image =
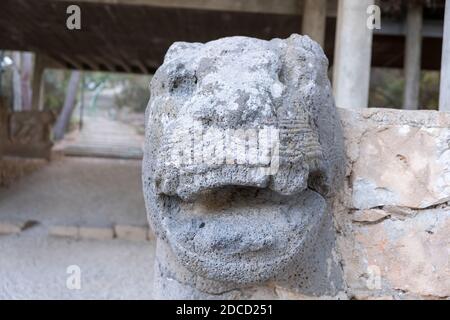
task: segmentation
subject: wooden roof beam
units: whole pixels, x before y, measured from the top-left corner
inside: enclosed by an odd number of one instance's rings
[[[63,62],[66,67],[70,69],[83,70],[83,65],[79,61],[75,59],[71,56],[64,54],[60,54],[57,56],[59,56],[58,60]]]
[[[118,5],[144,5],[167,8],[179,8],[204,10],[223,11],[242,12],[261,13],[284,14],[292,15],[297,14],[301,14],[303,9],[303,0],[217,0],[78,0],[78,2],[111,4]],[[336,17],[337,7],[337,0],[328,0],[327,7],[327,16]],[[65,0],[56,0],[59,1],[67,1]]]

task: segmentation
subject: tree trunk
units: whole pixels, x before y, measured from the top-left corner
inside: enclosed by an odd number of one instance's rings
[[[75,107],[75,103],[76,99],[77,91],[80,79],[80,71],[72,71],[66,91],[66,95],[63,107],[57,119],[56,123],[54,127],[54,139],[58,140],[62,139],[64,135],[72,114]]]
[[[13,67],[13,111],[21,111],[22,109],[22,97],[21,78],[20,74],[21,56],[19,52],[14,52],[13,55],[13,62],[14,60]]]
[[[31,77],[33,64],[32,61],[32,53],[21,53],[21,60],[22,61],[21,68],[21,78],[22,100],[22,110],[31,110],[31,99],[32,95],[31,90]]]

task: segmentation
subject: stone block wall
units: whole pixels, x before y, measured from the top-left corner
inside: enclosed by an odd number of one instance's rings
[[[289,39],[267,41],[242,37],[230,37],[202,44],[174,43],[166,54],[165,61],[153,78],[151,86],[152,94],[147,112],[146,143],[143,165],[143,187],[149,220],[157,235],[155,292],[159,298],[229,299],[246,298],[316,299],[320,298],[353,299],[396,299],[415,298],[442,299],[450,296],[449,252],[450,148],[450,114],[427,111],[408,111],[381,109],[339,110],[344,136],[343,140],[327,74],[328,62],[321,48],[309,38],[293,34]],[[278,139],[271,140],[270,150],[243,156],[253,143],[241,133],[242,129],[262,129],[268,125],[279,130]],[[236,141],[248,147],[225,146],[225,140]],[[240,153],[239,157],[225,160],[224,154]],[[257,153],[272,155],[264,163]],[[230,136],[230,129],[239,131],[239,136]],[[266,171],[270,162],[271,177]],[[205,136],[195,133],[214,132]]]
[[[346,177],[340,193],[335,202],[334,219],[337,235],[337,259],[341,261],[346,289],[335,296],[313,296],[291,291],[277,285],[254,288],[234,298],[272,299],[449,299],[450,293],[450,113],[430,111],[408,111],[370,108],[358,110],[339,109],[345,139],[346,157]]]
[[[347,159],[345,184],[340,197],[336,202],[335,221],[338,232],[338,251],[341,256],[347,290],[347,298],[368,299],[406,299],[410,298],[431,299],[447,299],[450,294],[450,114],[431,111],[406,111],[387,109],[371,109],[353,110],[339,109],[344,131]]]

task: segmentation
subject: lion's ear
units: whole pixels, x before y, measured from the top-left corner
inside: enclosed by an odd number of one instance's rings
[[[319,44],[307,37],[294,34],[286,40],[286,44],[281,44],[279,48],[283,58],[282,68],[280,72],[280,80],[287,85],[284,102],[278,112],[280,117],[292,118],[292,113],[298,117],[307,116],[309,126],[319,142],[322,155],[317,163],[311,166],[311,175],[308,182],[309,186],[324,195],[332,194],[338,184],[343,180],[344,156],[344,149],[341,124],[334,103],[331,86],[328,76],[328,60]]]
[[[170,47],[167,52],[164,59],[164,63],[168,62],[168,61],[182,57],[186,57],[196,53],[199,48],[203,46],[203,44],[201,43],[176,42],[175,42],[170,46]]]

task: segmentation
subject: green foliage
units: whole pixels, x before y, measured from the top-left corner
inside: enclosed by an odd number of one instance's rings
[[[420,101],[421,99],[421,105],[423,109],[437,110],[439,103],[439,91],[440,77],[440,73],[436,71],[426,71],[421,73],[421,96]]]
[[[129,108],[136,112],[144,112],[149,99],[149,85],[151,76],[117,73],[93,72],[84,72],[84,86],[85,92],[93,92],[101,86],[108,88],[112,88],[116,89],[115,100],[115,106],[111,107],[122,108]],[[71,71],[69,70],[55,70],[51,69],[46,71],[44,76],[45,88],[44,104],[47,109],[56,111],[58,113],[62,107],[64,102],[67,86]]]
[[[62,107],[63,106],[66,92],[66,89],[71,72],[70,70],[62,70],[48,69],[44,74],[44,92],[45,90],[44,99],[44,105],[46,109],[55,111],[59,112]]]
[[[149,92],[149,85],[151,77],[149,76],[145,76],[133,75],[129,74],[127,75],[123,75],[119,77],[115,75],[115,78],[111,79],[111,83],[120,88],[120,92],[115,95],[115,101],[118,107],[121,108],[127,107],[131,109],[136,112],[144,112],[148,102],[150,93]]]
[[[2,79],[1,83],[0,94],[3,100],[3,102],[8,108],[12,108],[13,102],[13,72],[12,68],[8,68],[3,70],[1,75]]]
[[[399,69],[372,68],[371,75],[371,84],[369,98],[369,107],[402,108],[403,102],[403,96],[405,80],[404,79],[403,70]],[[420,92],[420,109],[437,110],[438,108],[439,94],[439,72],[435,71],[422,71],[421,75]]]
[[[371,84],[369,96],[369,107],[401,108],[402,104],[404,81],[402,70],[396,69],[392,69],[372,68],[371,73]]]
[[[97,88],[102,84],[110,82],[115,76],[114,74],[102,72],[84,72],[84,80],[85,88],[91,91],[93,91]]]

